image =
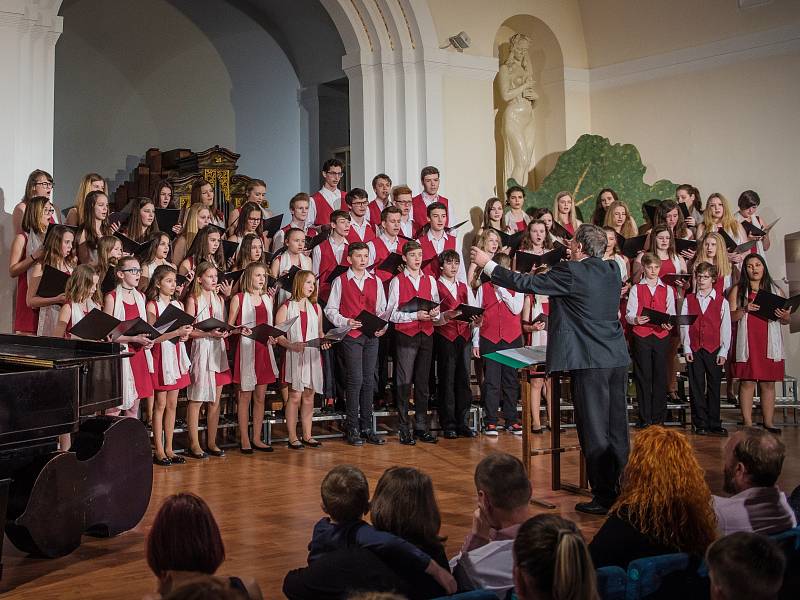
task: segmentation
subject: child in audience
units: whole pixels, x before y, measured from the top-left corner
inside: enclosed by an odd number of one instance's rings
[[[361,470],[351,465],[339,465],[328,472],[322,482],[321,487],[322,509],[328,515],[315,524],[309,547],[309,564],[336,550],[354,547],[368,548],[391,565],[395,565],[402,570],[414,570],[427,573],[446,590],[451,593],[455,591],[455,582],[450,573],[411,543],[391,533],[376,530],[373,526],[364,521],[363,516],[370,510],[368,481]]]
[[[348,243],[352,243],[360,241],[366,243],[372,241],[375,237],[375,233],[373,225],[371,224],[367,215],[369,202],[367,191],[360,188],[354,188],[345,195],[345,202],[349,210],[351,225],[347,235]]]
[[[83,177],[75,197],[74,205],[68,211],[66,217],[65,224],[76,227],[83,223],[84,217],[84,205],[87,195],[91,192],[96,191],[100,191],[107,194],[106,184],[102,176],[96,173],[89,173]]]
[[[219,421],[221,388],[232,381],[226,350],[225,341],[229,331],[219,328],[209,331],[193,330],[191,349],[191,383],[186,391],[189,402],[187,417],[190,441],[190,447],[187,451],[187,456],[198,459],[206,458],[207,454],[202,449],[199,442],[199,419],[201,407],[204,403],[207,408],[207,438],[208,454],[219,457],[225,454],[215,443]],[[222,294],[228,297],[232,291],[230,281],[219,285],[217,268],[211,262],[201,262],[196,268],[192,289],[186,299],[186,312],[195,316],[198,322],[213,318],[224,322],[226,318],[225,305]]]
[[[760,205],[760,198],[756,191],[750,190],[745,190],[739,197],[737,202],[739,210],[736,215],[736,219],[740,222],[748,222],[762,230],[767,226],[764,222],[756,213]],[[764,236],[758,236],[748,235],[746,240],[756,240],[757,242],[751,252],[758,254],[763,257],[770,247],[770,241],[769,232]]]
[[[441,319],[438,305],[431,310],[419,310],[415,312],[402,312],[402,307],[413,299],[418,298],[439,303],[438,287],[435,280],[421,271],[423,250],[417,241],[407,241],[402,250],[406,269],[390,281],[387,304],[391,311],[389,320],[395,324],[395,399],[398,410],[400,444],[414,445],[416,438],[426,443],[436,443],[437,439],[428,429],[427,412],[428,407],[430,367],[433,354],[433,321]],[[413,382],[414,387],[415,419],[412,432],[408,412]]]
[[[733,377],[739,379],[739,400],[745,427],[752,426],[752,408],[755,385],[759,384],[760,406],[763,417],[764,428],[772,433],[780,434],[781,430],[774,426],[775,382],[784,380],[784,352],[781,325],[790,323],[790,310],[775,309],[775,319],[767,321],[752,313],[760,308],[754,302],[757,292],[763,290],[782,296],[783,292],[773,281],[763,258],[757,254],[750,254],[744,259],[739,280],[729,293],[731,317],[738,324],[734,349],[734,361],[731,367]]]
[[[641,310],[645,307],[671,315],[676,315],[675,295],[672,288],[664,284],[659,275],[662,260],[653,253],[647,253],[640,259],[645,272],[642,280],[630,292],[626,312],[626,320],[633,325],[631,351],[634,366],[633,370],[639,411],[639,428],[663,423],[666,410],[667,375],[664,368],[670,343],[669,334],[673,326],[668,323],[654,325],[650,323],[650,317],[643,315]]]
[[[120,336],[116,341],[123,344],[123,351],[133,353],[132,357],[122,359],[122,374],[123,404],[115,409],[106,410],[106,414],[139,418],[139,399],[152,397],[154,389],[152,377],[153,363],[151,351],[153,340],[142,334],[134,336]],[[120,259],[115,268],[116,288],[105,296],[103,311],[121,321],[137,318],[147,321],[147,314],[144,295],[136,289],[141,275],[141,269],[138,259],[128,256]]]
[[[63,225],[58,225],[53,227],[49,235],[45,237],[41,261],[33,265],[30,270],[30,283],[28,287],[26,301],[29,307],[38,311],[37,336],[52,336],[59,316],[61,306],[65,301],[65,293],[54,297],[42,297],[38,295],[39,286],[41,282],[45,266],[49,266],[70,275],[75,266],[74,241],[74,235],[71,229]]]
[[[476,433],[467,425],[467,416],[472,400],[470,385],[470,323],[452,318],[447,318],[434,329],[434,351],[437,361],[437,373],[439,378],[437,389],[440,423],[446,439],[454,439],[458,437],[475,437]],[[469,305],[469,293],[465,283],[457,279],[461,261],[460,256],[456,250],[446,250],[441,254],[442,272],[436,284],[441,302],[440,308],[443,314],[456,310],[460,305]]]
[[[374,432],[372,423],[374,376],[378,354],[379,339],[386,331],[386,327],[368,336],[358,330],[362,324],[357,318],[363,310],[375,315],[383,315],[387,306],[382,283],[366,270],[369,258],[369,248],[365,243],[356,241],[348,245],[349,269],[333,281],[330,297],[324,313],[335,328],[348,327],[352,328],[341,342],[338,349],[345,371],[347,418],[347,442],[354,446],[363,446],[363,439],[372,444],[381,445],[386,442]]]
[[[268,385],[273,383],[277,380],[278,369],[272,347],[276,341],[271,337],[266,343],[246,337],[255,326],[263,324],[273,325],[273,301],[266,289],[267,277],[266,265],[256,261],[247,266],[241,278],[241,292],[231,297],[228,319],[228,325],[242,327],[242,333],[235,344],[233,376],[233,382],[238,386],[238,420],[240,435],[240,449],[243,454],[253,454],[253,448],[263,452],[272,452],[272,447],[262,442],[262,434],[265,405],[265,394]],[[253,403],[252,417],[253,437],[252,447],[248,433],[250,399]]]
[[[682,325],[680,330],[690,383],[692,423],[696,434],[727,436],[727,430],[722,427],[720,416],[720,389],[723,369],[730,345],[731,326],[729,305],[723,294],[714,288],[718,273],[715,266],[707,262],[699,262],[694,269],[695,291],[687,294],[681,309],[682,315],[698,315],[693,325]]]
[[[321,308],[317,302],[317,279],[311,271],[301,270],[295,275],[291,298],[278,309],[276,322],[281,323],[293,318],[297,318],[285,336],[278,338],[277,343],[287,349],[283,365],[283,381],[289,386],[288,401],[285,410],[285,416],[289,439],[287,445],[291,450],[301,450],[305,447],[318,448],[323,444],[312,437],[312,424],[314,395],[323,392],[323,379],[321,353],[317,347],[307,346],[306,342],[323,337],[322,318]],[[300,414],[302,437],[298,440],[297,433],[298,410]],[[327,349],[328,344],[322,344],[321,349]]]
[[[503,219],[504,226],[501,230],[514,232],[517,231],[524,231],[532,219],[523,209],[525,198],[524,188],[518,186],[511,186],[506,192],[506,204],[509,208]]]
[[[186,388],[190,382],[190,362],[185,344],[194,329],[190,324],[163,334],[155,340],[152,348],[154,400],[152,412],[152,423],[154,450],[153,463],[160,466],[185,463],[185,459],[173,452],[173,436],[178,395],[180,390]],[[177,272],[173,266],[164,264],[155,268],[145,293],[148,322],[153,325],[170,304],[183,311],[183,306],[177,299]]]
[[[38,324],[38,311],[27,304],[28,289],[31,282],[32,272],[44,254],[43,245],[46,231],[50,221],[50,216],[55,211],[51,202],[46,196],[39,196],[32,199],[27,203],[21,224],[21,233],[17,233],[12,244],[9,259],[9,276],[17,279],[14,320],[13,329],[15,333],[31,335],[36,333]]]
[[[523,311],[524,295],[490,283],[486,282],[475,290],[471,304],[484,309],[480,327],[474,330],[472,342],[472,350],[474,358],[480,358],[489,353],[523,346],[522,329],[519,315]],[[483,359],[484,373],[481,398],[486,408],[485,424],[485,435],[497,436],[499,430],[505,429],[516,435],[522,435],[522,428],[517,419],[517,404],[519,397],[519,385],[516,370],[491,359]],[[500,266],[510,268],[511,261],[507,254],[498,253],[492,259]],[[501,396],[505,426],[498,426],[497,421],[498,406]]]
[[[305,236],[314,237],[318,232],[308,220],[309,205],[310,201],[308,194],[301,192],[291,198],[289,205],[289,209],[292,217],[288,225],[281,228],[276,234],[273,241],[273,251],[277,252],[284,246],[286,233],[293,228],[299,229],[303,232]]]
[[[423,261],[428,263],[421,269],[424,273],[435,278],[439,276],[441,270],[438,257],[446,250],[456,250],[456,236],[447,232],[445,224],[447,220],[447,208],[442,203],[434,202],[427,207],[428,224],[425,233],[418,238],[423,252]],[[459,262],[459,280],[466,281],[466,276],[463,266]]]

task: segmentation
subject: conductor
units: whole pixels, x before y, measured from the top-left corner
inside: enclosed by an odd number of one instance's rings
[[[579,227],[569,244],[570,260],[556,265],[545,274],[534,275],[517,273],[493,263],[490,255],[476,247],[471,248],[471,259],[489,275],[493,283],[519,292],[549,296],[550,307],[546,364],[548,372],[561,371],[570,373],[578,436],[585,457],[588,477],[593,497],[590,502],[578,503],[575,508],[581,512],[598,515],[606,514],[618,496],[620,476],[628,458],[629,446],[626,394],[629,356],[618,316],[621,282],[619,267],[615,262],[602,259],[607,244],[605,232],[597,226],[585,224]]]

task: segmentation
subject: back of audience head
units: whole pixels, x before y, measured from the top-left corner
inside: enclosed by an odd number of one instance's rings
[[[406,600],[406,596],[398,593],[388,592],[357,592],[348,596],[347,600]]]
[[[732,600],[736,599],[759,600],[770,600],[777,598],[783,581],[786,559],[778,544],[766,536],[750,532],[737,532],[717,540],[708,548],[706,559],[710,580],[711,600]]]
[[[376,529],[389,532],[419,546],[440,544],[442,539],[439,535],[441,524],[441,516],[435,496],[431,478],[420,470],[410,467],[391,467],[385,471],[377,483],[370,507],[370,515],[372,523]]]
[[[237,590],[232,589],[228,580],[216,577],[205,576],[181,585],[177,587],[168,594],[162,597],[162,600],[240,600],[249,597]]]
[[[520,600],[546,599],[571,600],[596,600],[598,596],[596,588],[595,571],[585,540],[574,523],[558,516],[541,514],[529,519],[520,528],[513,545],[515,591]]]
[[[369,511],[369,487],[368,482],[363,472],[353,465],[338,465],[329,471],[324,478],[321,485],[322,508],[335,523],[345,523],[359,521]]]
[[[752,487],[770,487],[775,486],[780,475],[785,457],[785,445],[780,439],[763,429],[752,427],[746,427],[732,436],[726,445],[725,452],[724,479],[724,489],[727,493],[735,494]]]
[[[701,555],[716,536],[716,518],[713,509],[711,494],[698,461],[685,435],[680,432],[659,426],[652,426],[637,434],[628,462],[623,474],[620,494],[610,512],[626,520],[641,532],[660,544],[673,548],[678,552],[686,552]]]
[[[156,516],[146,542],[147,563],[153,573],[161,580],[169,571],[185,571],[202,573],[210,575],[214,574],[225,559],[225,550],[218,525],[210,509],[203,499],[191,493],[181,493],[166,497]]]
[[[493,528],[499,528],[501,520],[505,520],[510,515],[517,511],[523,510],[527,514],[528,505],[532,494],[532,486],[522,463],[519,459],[509,454],[497,452],[489,455],[479,462],[475,469],[474,480],[480,506]]]

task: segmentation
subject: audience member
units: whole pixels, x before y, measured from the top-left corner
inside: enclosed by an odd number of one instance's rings
[[[214,575],[225,558],[225,549],[218,525],[208,505],[198,496],[187,493],[179,493],[165,499],[156,516],[146,541],[146,556],[148,565],[158,580],[158,592],[164,596],[202,575]],[[250,600],[260,600],[262,596],[257,582],[252,578],[242,579],[230,576],[227,580],[229,588],[242,591]]]
[[[776,485],[785,457],[785,446],[779,438],[760,428],[746,427],[733,435],[725,446],[724,455],[724,491],[733,495],[729,498],[713,497],[720,534],[725,535],[740,531],[753,532],[768,535],[779,533],[797,525],[796,517],[785,496]]]
[[[689,442],[683,433],[660,426],[652,426],[637,434],[631,454],[623,475],[621,493],[609,512],[608,518],[597,533],[589,546],[596,567],[616,565],[626,569],[630,561],[640,558],[683,551],[699,558],[714,539],[716,526],[710,492]]]
[[[227,579],[208,576],[199,576],[198,578],[187,583],[181,585],[165,596],[148,598],[145,600],[154,600],[157,598],[164,600],[241,600],[248,597],[246,591],[234,588]]]
[[[513,545],[513,579],[516,595],[519,600],[564,599],[575,600],[598,600],[593,562],[583,537],[574,523],[555,515],[540,514],[528,520],[520,527]]]
[[[738,532],[718,539],[707,549],[706,558],[710,581],[711,600],[769,600],[776,599],[782,584],[786,561],[785,556],[776,543],[768,537],[748,532]]]
[[[499,595],[504,593],[514,585],[511,560],[513,543],[520,527],[528,517],[528,508],[532,491],[530,481],[520,460],[507,453],[492,453],[477,465],[474,476],[478,505],[473,513],[472,530],[465,540],[460,553],[451,562],[460,589],[485,589],[493,591]]]

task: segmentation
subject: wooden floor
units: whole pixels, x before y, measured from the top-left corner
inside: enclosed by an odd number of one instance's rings
[[[338,464],[351,463],[363,468],[373,488],[383,470],[393,465],[413,465],[432,475],[440,507],[448,556],[455,554],[468,530],[475,500],[472,475],[475,464],[485,455],[498,449],[519,455],[522,439],[504,433],[497,438],[480,437],[476,440],[442,440],[436,445],[401,446],[394,435],[384,447],[352,448],[340,440],[326,441],[322,449],[296,452],[279,445],[273,454],[242,455],[231,449],[227,456],[165,468],[155,468],[152,500],[145,518],[134,530],[112,539],[85,538],[81,548],[65,558],[48,560],[24,557],[6,539],[3,558],[6,574],[0,585],[2,597],[48,599],[139,598],[155,589],[155,581],[145,562],[144,537],[164,496],[185,490],[201,495],[210,505],[221,527],[228,557],[219,574],[256,577],[267,598],[282,598],[281,583],[287,570],[305,565],[307,545],[314,522],[320,518],[319,484],[327,470]],[[603,520],[574,512],[575,496],[550,490],[549,456],[533,458],[534,495],[557,504],[559,514],[578,522],[587,537],[592,537]],[[721,493],[721,452],[725,440],[690,435],[713,493]],[[789,454],[780,483],[788,491],[800,482],[800,461],[795,459],[800,448],[800,428],[789,427],[783,431]],[[564,456],[564,480],[577,481],[577,466],[575,453]],[[575,440],[574,430],[565,434],[567,442]],[[532,514],[545,511],[532,506]]]

